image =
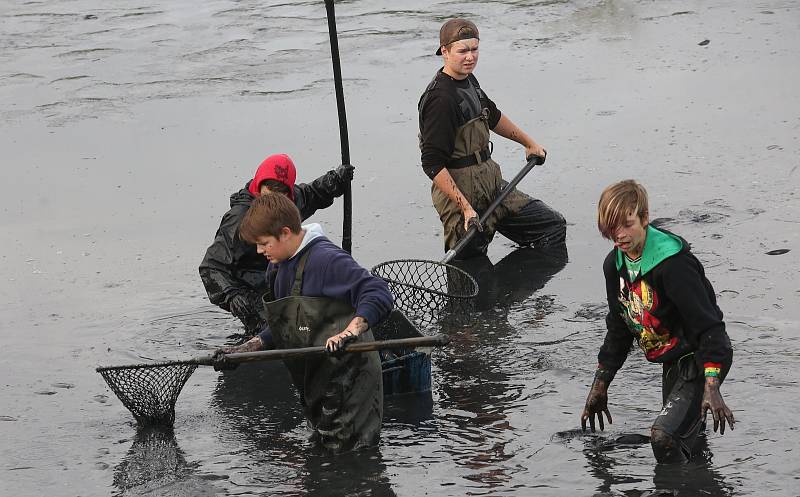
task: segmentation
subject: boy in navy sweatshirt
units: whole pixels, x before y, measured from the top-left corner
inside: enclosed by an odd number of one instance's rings
[[[677,235],[650,226],[647,193],[641,185],[631,179],[608,186],[601,195],[598,207],[598,228],[604,237],[614,242],[614,247],[606,258],[603,266],[609,310],[606,318],[607,334],[598,356],[598,368],[581,417],[582,430],[586,429],[587,419],[594,432],[596,415],[600,430],[604,429],[603,414],[612,422],[607,405],[608,386],[624,362],[635,338],[648,361],[662,364],[662,409],[651,429],[651,445],[658,462],[674,462],[690,459],[699,432],[705,427],[706,412],[711,411],[715,430],[724,435],[726,421],[733,430],[735,417],[723,400],[719,388],[731,365],[732,349],[712,285],[705,276],[702,264],[691,252],[688,243]]]
[[[212,244],[208,248],[199,267],[199,274],[211,302],[239,318],[245,327],[245,336],[251,337],[262,329],[264,323],[259,311],[261,295],[266,291],[266,282],[263,275],[268,263],[256,250],[254,245],[239,238],[239,226],[253,199],[266,193],[280,193],[291,199],[299,209],[302,219],[308,218],[318,210],[331,206],[335,198],[342,195],[347,184],[353,177],[353,166],[342,165],[309,183],[296,183],[297,172],[292,160],[287,154],[274,154],[266,158],[259,166],[253,177],[241,190],[230,196],[230,208],[223,217]]]
[[[383,397],[381,363],[377,352],[338,354],[348,341],[375,341],[370,328],[388,316],[393,306],[393,298],[385,281],[372,275],[356,263],[350,255],[326,238],[319,224],[300,225],[300,213],[292,201],[284,195],[268,193],[255,199],[240,224],[240,237],[256,246],[257,251],[269,261],[266,274],[269,289],[263,299],[264,315],[267,325],[258,335],[241,345],[220,349],[215,356],[215,369],[227,369],[224,354],[262,350],[268,348],[288,349],[324,345],[330,355],[284,360],[298,390],[305,414],[315,439],[323,446],[336,452],[372,445],[377,442],[381,426]]]

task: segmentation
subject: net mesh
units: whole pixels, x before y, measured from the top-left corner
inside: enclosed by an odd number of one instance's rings
[[[101,367],[97,369],[111,389],[138,421],[139,425],[173,425],[175,417],[175,406],[179,395],[183,387],[198,365],[188,361],[162,363],[107,367]]]
[[[474,308],[475,299],[478,293],[478,285],[474,278],[464,271],[454,266],[433,261],[410,259],[403,259],[384,262],[372,268],[372,274],[385,280],[395,298],[395,307],[399,309],[424,331],[433,332],[430,328],[443,321],[456,324],[463,324],[470,321]]]

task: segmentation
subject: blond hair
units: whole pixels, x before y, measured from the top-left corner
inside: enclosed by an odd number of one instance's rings
[[[597,222],[600,233],[607,239],[613,239],[614,231],[624,224],[629,214],[634,213],[642,220],[649,215],[648,198],[647,192],[643,186],[634,180],[624,180],[606,187],[603,191],[599,199]]]

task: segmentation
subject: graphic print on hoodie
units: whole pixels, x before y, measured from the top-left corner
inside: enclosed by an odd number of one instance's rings
[[[656,292],[643,278],[628,283],[624,278],[620,277],[620,291],[619,300],[622,310],[621,315],[628,327],[636,336],[640,347],[649,361],[656,361],[659,357],[673,348],[678,342],[677,337],[672,336],[671,331],[653,314],[658,310],[659,300]]]
[[[659,311],[660,300],[657,290],[647,280],[646,275],[666,259],[680,252],[684,246],[681,240],[648,226],[645,246],[639,259],[629,264],[625,255],[617,251],[616,267],[620,271],[619,284],[619,293],[620,313],[629,330],[636,336],[639,346],[649,361],[656,361],[679,344],[679,339],[660,318],[664,313]],[[637,276],[633,281],[627,281],[621,274],[630,274],[630,271],[621,271],[625,265],[631,265]]]

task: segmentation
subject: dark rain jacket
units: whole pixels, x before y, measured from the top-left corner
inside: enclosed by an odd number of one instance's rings
[[[228,302],[234,295],[243,294],[253,302],[258,302],[267,287],[265,273],[268,262],[263,256],[258,254],[254,245],[239,239],[239,226],[254,197],[248,190],[250,182],[242,189],[230,196],[230,209],[223,217],[212,244],[208,248],[199,268],[199,274],[211,302],[229,312]],[[335,171],[330,171],[308,184],[303,183],[294,185],[294,201],[304,221],[319,209],[330,207],[336,197],[343,195],[345,185]]]

